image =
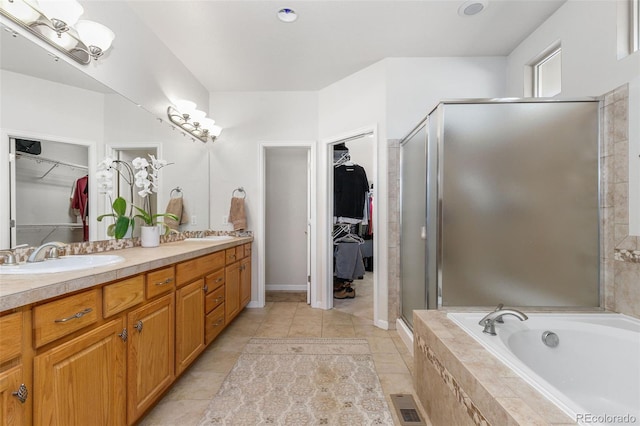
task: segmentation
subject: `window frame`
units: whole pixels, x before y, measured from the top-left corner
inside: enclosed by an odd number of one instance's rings
[[[558,45],[546,51],[531,65],[533,71],[532,79],[533,77],[532,87],[533,97],[542,97],[540,93],[540,67],[558,55],[561,55],[562,52],[562,47],[559,43]],[[562,89],[562,83],[560,80],[560,92],[553,96],[555,96],[561,93]],[[562,76],[562,70],[561,73]]]

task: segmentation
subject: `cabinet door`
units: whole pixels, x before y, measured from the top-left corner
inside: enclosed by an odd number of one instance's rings
[[[125,367],[126,344],[120,335],[123,331],[123,318],[105,324],[70,341],[34,357],[34,425],[82,426],[89,425],[126,425],[125,409],[126,373]]]
[[[176,375],[181,373],[204,349],[204,327],[205,323],[204,300],[204,279],[200,279],[180,289],[176,292]]]
[[[225,323],[229,324],[234,317],[239,313],[240,309],[240,262],[235,262],[225,268]]]
[[[244,308],[251,300],[251,258],[247,257],[241,261],[240,272],[240,309]]]
[[[127,325],[129,332],[129,342],[127,362],[128,381],[127,390],[127,406],[128,423],[133,423],[168,387],[174,379],[174,294],[171,293],[128,314]]]
[[[12,394],[17,392],[22,383],[22,379],[23,375],[21,366],[17,366],[0,374],[0,426],[20,426],[24,423],[26,416],[25,410],[26,404],[21,403],[17,397]]]

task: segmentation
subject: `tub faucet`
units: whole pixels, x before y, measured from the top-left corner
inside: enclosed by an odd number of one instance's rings
[[[35,249],[30,255],[26,261],[30,263],[43,261],[45,258],[54,259],[59,258],[59,249],[66,247],[66,244],[59,242],[48,242],[41,245]]]
[[[501,318],[505,315],[512,315],[516,317],[521,321],[527,320],[529,318],[525,314],[515,309],[509,308],[502,308],[503,304],[500,304],[497,309],[492,312],[488,314],[479,321],[479,325],[484,326],[483,332],[492,335],[496,335],[495,328],[495,322],[503,322]]]
[[[17,264],[16,258],[14,252],[10,250],[0,250],[0,256],[4,256],[4,261],[3,265],[12,266]]]

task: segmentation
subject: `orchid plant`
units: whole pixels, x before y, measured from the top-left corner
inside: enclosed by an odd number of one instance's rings
[[[124,237],[129,229],[133,229],[135,224],[135,218],[142,220],[145,225],[152,226],[160,224],[164,226],[166,234],[170,230],[164,223],[156,221],[160,217],[167,217],[178,220],[176,216],[168,213],[162,214],[151,214],[149,195],[158,190],[158,175],[160,169],[170,164],[163,160],[156,159],[153,155],[149,155],[150,161],[141,157],[136,157],[130,164],[121,160],[114,160],[108,157],[99,164],[97,174],[98,192],[108,195],[113,212],[98,216],[97,220],[101,221],[106,217],[113,217],[115,222],[107,227],[107,235],[120,239]],[[120,187],[118,179],[117,196],[111,203],[113,192],[114,172],[129,186],[129,199],[133,200],[134,185],[139,188],[138,195],[143,198],[143,208],[131,204],[127,207],[127,200],[120,195]],[[134,209],[139,213],[133,215]]]

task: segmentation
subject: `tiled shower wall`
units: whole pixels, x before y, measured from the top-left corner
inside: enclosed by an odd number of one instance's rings
[[[601,155],[601,237],[601,264],[602,278],[601,305],[607,309],[640,318],[640,236],[629,236],[629,214],[628,191],[629,186],[628,97],[628,84],[605,95],[602,106],[601,123],[602,150]],[[389,202],[389,274],[388,278],[389,294],[389,312],[390,324],[400,316],[399,296],[400,292],[399,252],[400,240],[400,201],[399,197],[400,179],[400,149],[399,140],[388,140]]]
[[[640,318],[640,236],[629,236],[629,204],[628,200],[629,184],[629,150],[628,131],[629,125],[628,102],[628,85],[625,85],[605,95],[603,104],[601,134],[602,139],[601,168],[601,196],[602,204],[601,213],[602,257],[601,264],[603,273],[604,291],[601,292],[603,305],[606,309]]]

